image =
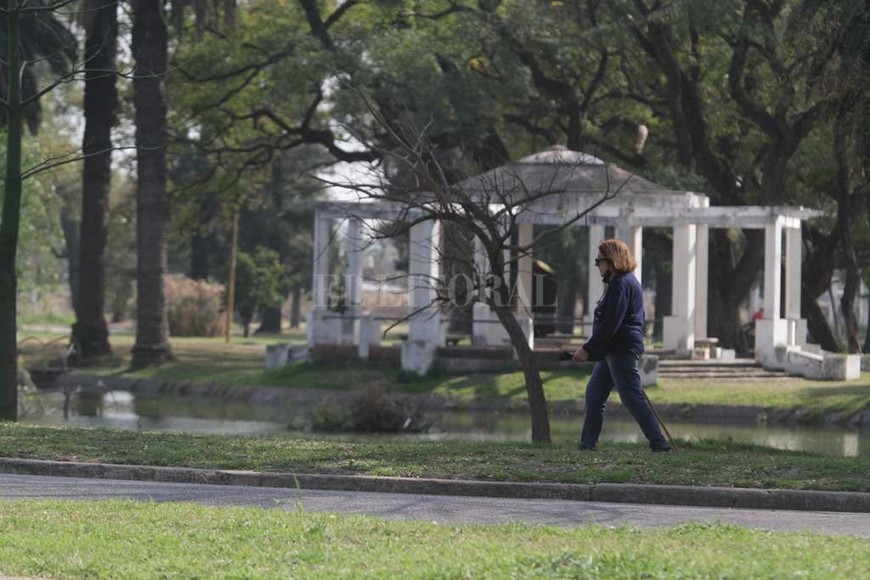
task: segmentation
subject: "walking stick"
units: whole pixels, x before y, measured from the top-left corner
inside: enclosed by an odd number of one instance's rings
[[[661,426],[665,433],[674,451],[678,451],[679,449],[675,443],[665,424],[643,388],[640,389],[643,395],[653,412],[658,422]]]

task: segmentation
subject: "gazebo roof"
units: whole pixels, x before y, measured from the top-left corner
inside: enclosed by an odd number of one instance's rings
[[[457,183],[458,188],[473,198],[490,203],[524,205],[523,214],[517,220],[558,224],[599,204],[605,196],[610,197],[600,207],[651,207],[666,211],[707,206],[706,196],[689,192],[671,190],[591,155],[569,150],[563,146],[555,146]]]
[[[563,146],[555,146],[522,158],[461,182],[459,186],[468,193],[489,194],[497,190],[502,193],[525,192],[532,194],[562,194],[599,196],[604,193],[621,187],[620,195],[674,194],[675,192],[586,153],[569,150]]]
[[[516,206],[516,222],[546,225],[560,225],[583,216],[586,224],[617,225],[635,225],[645,227],[665,227],[686,224],[704,224],[714,227],[760,228],[778,222],[787,227],[799,227],[800,221],[817,217],[821,212],[804,208],[747,206],[711,207],[707,195],[686,191],[674,191],[586,153],[569,150],[563,146],[554,146],[458,183],[455,188],[482,204],[489,204],[493,207]],[[360,218],[389,218],[403,215],[401,206],[389,203],[321,202],[316,204],[323,215],[342,216],[353,215]]]

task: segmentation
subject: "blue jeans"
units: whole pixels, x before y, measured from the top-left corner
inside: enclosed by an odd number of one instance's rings
[[[615,386],[622,402],[637,422],[653,449],[664,449],[668,447],[654,413],[643,392],[638,366],[639,356],[630,354],[624,355],[608,355],[601,361],[596,362],[586,389],[585,402],[585,418],[580,441],[581,448],[594,449],[597,445],[602,428],[605,405],[611,391]]]

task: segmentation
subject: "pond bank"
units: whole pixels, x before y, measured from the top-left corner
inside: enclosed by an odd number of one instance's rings
[[[359,390],[331,390],[260,386],[236,386],[152,378],[142,379],[115,375],[102,377],[75,372],[58,378],[56,387],[71,391],[78,389],[87,392],[118,390],[147,395],[167,395],[212,398],[228,401],[247,401],[253,404],[293,407],[329,402],[338,405],[350,403],[360,396]],[[713,424],[754,425],[763,424],[788,426],[801,425],[834,425],[855,428],[870,428],[870,408],[854,413],[831,413],[822,415],[808,412],[801,408],[777,408],[743,405],[685,404],[655,404],[655,408],[663,419]],[[410,402],[426,412],[437,412],[445,410],[459,411],[526,412],[529,404],[523,400],[499,398],[474,399],[450,398],[438,395],[403,393],[389,393],[391,398]],[[580,417],[585,409],[583,400],[559,400],[547,402],[552,415],[566,417]],[[630,417],[627,411],[619,402],[616,395],[608,403],[608,412],[617,417]]]

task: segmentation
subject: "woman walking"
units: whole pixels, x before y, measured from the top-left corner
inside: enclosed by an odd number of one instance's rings
[[[638,267],[625,243],[616,239],[607,239],[600,242],[595,264],[606,286],[605,291],[594,310],[592,337],[575,352],[572,360],[577,362],[596,361],[585,394],[585,419],[579,444],[580,450],[595,450],[601,433],[605,404],[611,391],[615,386],[623,404],[630,412],[639,425],[653,451],[670,451],[669,447],[662,433],[653,411],[643,391],[638,366],[639,360],[644,351],[643,333],[645,324],[645,315],[642,287],[632,272]]]

